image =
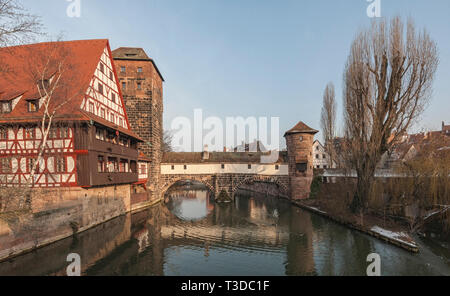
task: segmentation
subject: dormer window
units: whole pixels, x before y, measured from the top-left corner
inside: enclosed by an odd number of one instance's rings
[[[5,113],[10,113],[12,110],[12,105],[11,101],[5,101],[7,102],[2,102],[0,108],[1,106],[0,113],[7,114]]]
[[[39,100],[29,100],[28,103],[28,112],[35,112],[39,111]]]
[[[49,89],[50,85],[50,80],[48,79],[44,79],[39,81],[39,87],[41,90],[43,92]]]

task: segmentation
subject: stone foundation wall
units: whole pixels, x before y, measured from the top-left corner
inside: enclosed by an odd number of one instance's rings
[[[131,211],[130,199],[131,191],[130,185],[122,185],[90,189],[74,188],[46,189],[33,189],[31,210],[19,212],[7,212],[0,214],[0,260],[31,250],[68,237],[76,233],[81,232]]]

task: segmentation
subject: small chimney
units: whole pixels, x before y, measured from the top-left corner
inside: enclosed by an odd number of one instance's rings
[[[208,145],[205,145],[204,148],[204,150],[202,154],[202,160],[209,160],[209,156]]]

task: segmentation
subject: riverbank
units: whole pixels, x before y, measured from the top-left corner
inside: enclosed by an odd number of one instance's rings
[[[137,204],[131,204],[130,197],[130,189],[128,185],[112,187],[96,188],[88,190],[79,188],[35,190],[32,202],[32,208],[27,211],[14,211],[0,214],[0,262],[34,251],[83,232],[121,216],[151,207],[162,200],[148,201]]]
[[[344,217],[331,213],[325,209],[321,209],[319,205],[315,204],[315,200],[303,200],[301,201],[292,201],[293,204],[301,208],[319,215],[345,226],[351,229],[356,230],[384,241],[406,250],[410,252],[417,253],[419,252],[419,248],[416,242],[411,237],[407,228],[401,225],[393,223],[389,220],[388,222],[373,215],[365,215],[362,219],[356,215],[348,214]]]

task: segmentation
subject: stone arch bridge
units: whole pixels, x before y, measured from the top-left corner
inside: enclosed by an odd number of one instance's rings
[[[220,153],[215,152],[213,153],[204,152],[202,153],[164,153],[163,160],[161,166],[161,192],[163,195],[173,186],[178,182],[183,181],[196,181],[205,185],[214,195],[216,200],[225,201],[232,201],[238,189],[245,185],[252,185],[262,183],[275,185],[280,196],[289,197],[289,181],[288,166],[285,160],[286,155],[280,153],[278,160],[274,163],[269,164],[261,163],[261,157],[262,153],[254,153],[244,152],[230,153],[226,152]]]

